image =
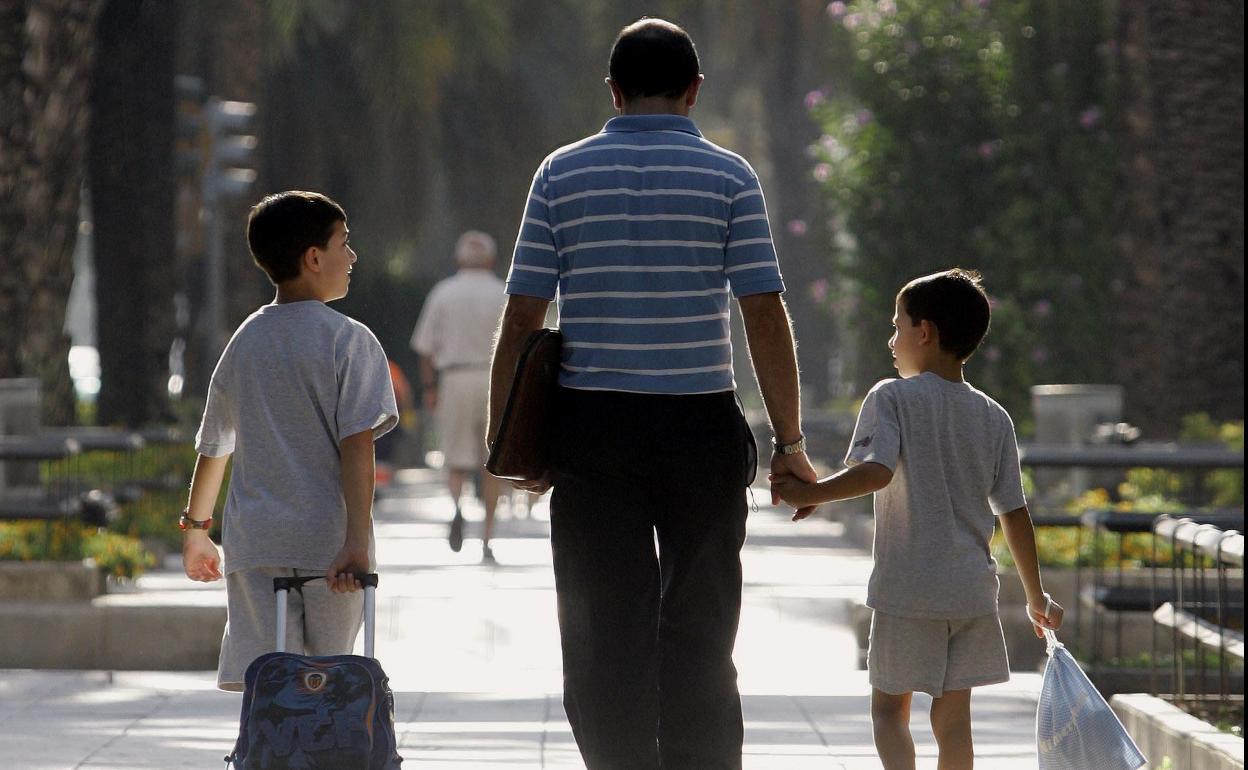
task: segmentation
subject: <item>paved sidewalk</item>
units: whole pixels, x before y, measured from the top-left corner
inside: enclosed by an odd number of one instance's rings
[[[377,513],[381,588],[378,595],[378,653],[395,689],[400,750],[410,765],[444,770],[582,768],[560,701],[561,676],[545,502],[525,518],[503,516],[494,548],[500,566],[483,568],[472,523],[463,552],[452,554],[443,539],[451,508],[432,472],[412,471],[379,501]],[[871,740],[866,674],[855,669],[856,651],[847,616],[851,600],[863,594],[870,557],[842,541],[838,524],[820,520],[793,524],[756,492],[760,510],[751,515],[745,561],[746,592],[736,656],[746,719],[745,767],[754,770],[845,769],[878,768]],[[236,735],[239,697],[215,691],[213,673],[17,671],[0,671],[0,768],[30,770],[221,767]],[[980,690],[974,701],[979,769],[1035,768],[1034,713],[1039,676],[1017,673],[1011,683]],[[914,732],[922,768],[935,768],[935,744],[926,725],[927,698],[916,697]],[[180,584],[179,574],[145,577],[151,588]],[[220,585],[205,590],[225,599]],[[468,508],[470,523],[481,512]]]

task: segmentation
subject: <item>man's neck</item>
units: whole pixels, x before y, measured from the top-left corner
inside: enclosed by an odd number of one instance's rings
[[[684,99],[673,100],[660,97],[642,97],[624,103],[623,107],[619,111],[621,115],[629,116],[646,115],[674,115],[688,117],[690,109]]]

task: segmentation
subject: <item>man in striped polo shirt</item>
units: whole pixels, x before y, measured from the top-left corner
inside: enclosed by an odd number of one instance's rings
[[[518,355],[527,336],[542,325],[549,302],[557,296],[564,341],[557,448],[551,478],[531,487],[553,486],[551,529],[565,680],[565,708],[586,766],[597,768],[740,768],[743,729],[732,654],[740,613],[742,575],[739,552],[746,534],[746,492],[758,464],[754,442],[735,399],[729,317],[731,296],[739,300],[749,347],[775,436],[771,470],[815,480],[802,443],[795,355],[790,323],[780,296],[783,288],[757,175],[744,159],[705,140],[688,116],[702,82],[696,51],[685,30],[662,20],[644,19],[622,30],[611,52],[608,81],[618,113],[601,132],[551,153],[536,171],[506,284],[509,296],[493,358],[490,400],[492,441]]]

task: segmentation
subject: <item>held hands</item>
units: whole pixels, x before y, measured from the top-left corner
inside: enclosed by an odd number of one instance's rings
[[[807,517],[821,501],[818,494],[818,482],[805,482],[792,475],[773,475],[769,476],[774,494],[778,495],[781,500],[799,510],[795,513],[793,520],[799,520]]]
[[[817,474],[804,451],[787,455],[773,452],[770,467],[769,479],[771,483],[772,505],[778,505],[781,500],[797,508],[792,520],[797,521],[808,517],[815,509],[816,505],[810,497],[802,498],[801,493],[797,491],[799,487],[812,487],[817,480]],[[788,496],[789,491],[795,492],[797,497]]]
[[[1027,607],[1027,614],[1033,625],[1033,630],[1038,638],[1044,638],[1044,629],[1055,631],[1061,627],[1064,613],[1064,609],[1052,599],[1048,593],[1044,593],[1037,601],[1028,600]]]
[[[369,572],[369,556],[367,542],[361,543],[356,543],[348,539],[334,559],[327,570],[325,579],[328,586],[333,593],[349,593],[363,589],[362,583],[354,576]]]
[[[221,557],[217,547],[204,530],[188,530],[183,540],[182,555],[184,570],[188,578],[200,582],[211,582],[221,579]]]

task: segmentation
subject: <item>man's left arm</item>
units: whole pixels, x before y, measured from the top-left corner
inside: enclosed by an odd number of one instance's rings
[[[748,349],[764,403],[777,442],[782,444],[796,442],[802,437],[799,382],[794,338],[787,310],[778,292],[769,292],[741,297],[739,303],[746,331]],[[773,453],[770,468],[773,476],[793,475],[803,482],[814,483],[818,477],[803,450],[794,454]],[[798,518],[808,517],[814,506],[800,508]],[[772,503],[777,505],[780,497],[773,486]]]
[[[489,397],[489,415],[486,434],[487,447],[494,442],[519,357],[528,337],[543,326],[550,301],[543,298],[516,294],[509,296],[500,321],[491,366]],[[545,491],[549,486],[549,482],[513,482],[517,487],[535,492]]]

